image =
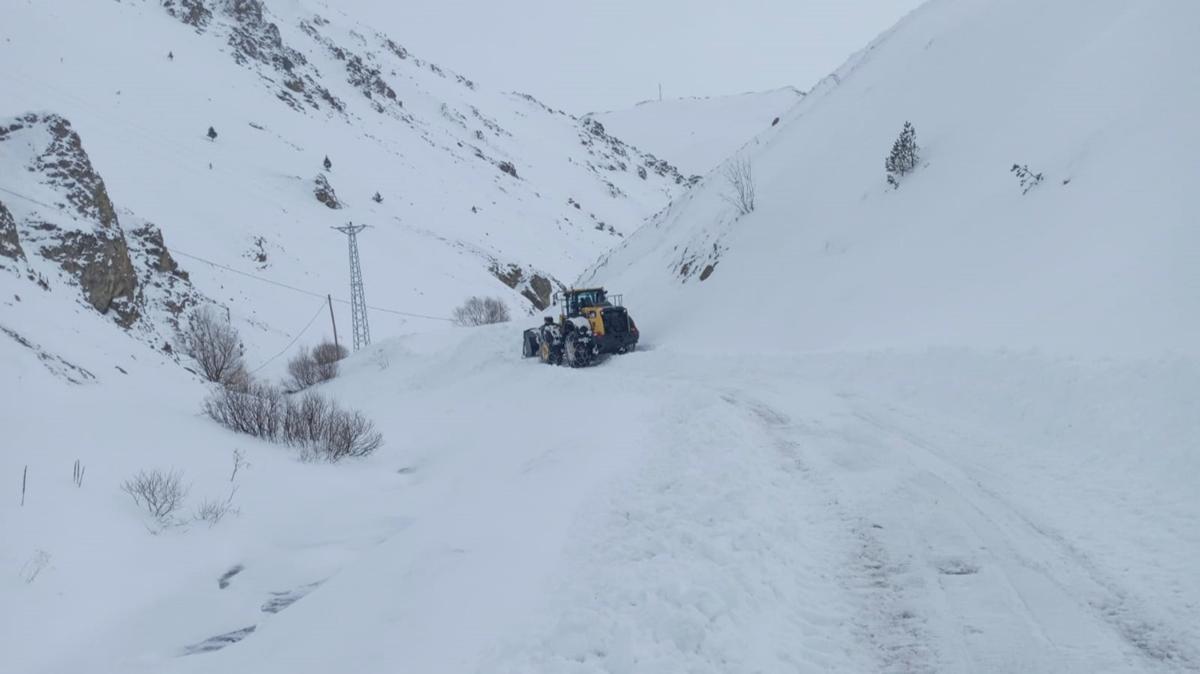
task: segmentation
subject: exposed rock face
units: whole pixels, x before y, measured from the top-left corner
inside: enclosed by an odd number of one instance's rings
[[[339,200],[334,189],[323,174],[319,174],[314,180],[314,194],[317,200],[329,208],[334,210],[342,208],[342,204]]]
[[[629,170],[631,163],[643,162],[636,166],[636,173],[645,180],[649,171],[674,181],[677,185],[694,185],[700,181],[700,176],[684,177],[679,170],[668,162],[640,152],[608,133],[602,123],[590,116],[585,116],[580,121],[580,141],[592,157],[589,166],[594,172],[607,171],[612,172]],[[621,197],[621,191],[609,182],[610,194],[614,197]]]
[[[515,264],[502,264],[498,262],[493,262],[490,268],[491,273],[510,288],[517,290],[539,311],[549,307],[555,287],[562,288],[562,284],[548,275],[543,274],[531,268],[524,268]]]
[[[112,237],[76,231],[64,231],[58,236],[60,243],[56,245],[43,245],[40,251],[43,256],[60,264],[63,269],[76,277],[89,303],[101,313],[106,313],[114,307],[119,315],[118,322],[127,327],[138,318],[137,309],[132,303],[137,287],[137,277],[130,259],[127,245],[123,237]]]
[[[18,236],[15,220],[9,210],[0,201],[0,257],[8,258],[14,261],[22,261],[26,258]],[[0,259],[0,266],[4,266],[4,262]]]
[[[234,60],[241,65],[262,64],[275,73],[263,75],[278,85],[276,96],[295,109],[306,107],[317,109],[327,106],[340,112],[344,110],[344,104],[319,83],[319,75],[302,53],[284,42],[277,25],[268,19],[261,0],[163,0],[163,7],[172,16],[202,33],[211,30],[218,33],[225,33]],[[227,21],[213,22],[215,16],[225,17]]]
[[[185,23],[201,30],[207,26],[212,17],[211,11],[207,8],[202,0],[163,0],[162,4],[168,13]]]
[[[32,238],[40,256],[56,262],[78,282],[88,302],[103,314],[115,308],[120,324],[127,326],[137,319],[138,313],[133,301],[137,288],[137,278],[119,222],[103,181],[94,169],[78,135],[66,120],[56,115],[27,114],[0,128],[0,146],[19,137],[35,149],[25,168],[37,176],[43,189],[49,188],[60,210],[70,214],[71,220],[64,221],[55,213],[37,211],[29,213],[26,222],[35,234]]]
[[[127,239],[104,182],[84,149],[81,140],[68,121],[56,115],[31,113],[12,120],[0,120],[0,153],[15,158],[24,170],[13,176],[25,198],[8,206],[0,204],[0,256],[14,260],[25,259],[45,289],[51,287],[44,275],[55,276],[57,272],[70,283],[78,285],[85,301],[102,314],[111,314],[122,327],[133,327],[149,304],[183,308],[194,294],[186,277],[169,253],[157,228],[147,222],[133,230]],[[155,290],[151,299],[146,296],[147,289]]]
[[[37,157],[29,168],[45,176],[44,182],[55,187],[73,205],[76,212],[84,218],[98,222],[103,229],[119,229],[116,215],[103,181],[94,169],[78,135],[71,127],[68,121],[56,115],[43,115],[29,114],[19,120],[30,125],[42,125],[51,132],[52,140],[48,147]],[[0,129],[0,143],[5,140],[7,133],[21,129],[20,125],[11,125],[7,131]]]
[[[166,248],[161,231],[149,222],[141,227],[132,230],[130,234],[140,240],[144,249],[148,255],[148,263],[153,270],[176,275],[184,279],[188,279],[188,274],[179,268],[177,263]]]

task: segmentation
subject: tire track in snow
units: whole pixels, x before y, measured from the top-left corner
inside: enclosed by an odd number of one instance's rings
[[[857,609],[854,633],[871,650],[882,671],[914,674],[937,671],[937,652],[925,626],[925,619],[913,610],[908,591],[898,579],[906,570],[906,564],[892,559],[877,535],[882,526],[854,514],[843,505],[829,476],[812,468],[802,455],[804,445],[796,436],[812,438],[828,435],[818,429],[794,423],[788,415],[769,405],[740,393],[722,395],[723,400],[747,412],[761,424],[773,440],[775,449],[784,460],[797,468],[807,483],[822,493],[830,515],[837,520],[845,535],[843,543],[848,543],[838,581]]]
[[[960,548],[979,563],[974,574],[938,574],[930,589],[941,595],[942,605],[966,628],[959,639],[975,671],[1098,671],[1196,671],[1198,661],[1186,641],[1167,626],[1140,618],[1125,592],[1101,573],[1084,554],[950,463],[932,442],[860,408],[853,416],[893,458],[902,457],[911,471],[890,495],[933,506],[915,510],[909,548],[917,550],[924,546],[928,563],[937,566],[935,549]],[[1008,608],[1000,612],[989,609],[997,602]]]
[[[872,660],[855,643],[852,614],[837,588],[837,571],[854,542],[831,514],[824,494],[807,483],[801,456],[782,453],[755,416],[695,382],[642,382],[667,389],[661,399],[670,401],[658,416],[654,445],[646,448],[644,461],[628,473],[620,487],[604,493],[575,526],[578,535],[555,594],[557,603],[539,629],[502,649],[479,672],[647,672],[686,671],[696,673],[804,671],[857,672],[873,670]]]

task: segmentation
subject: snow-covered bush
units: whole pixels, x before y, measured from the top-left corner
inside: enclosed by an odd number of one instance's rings
[[[752,167],[748,159],[744,157],[736,157],[727,162],[723,170],[723,174],[729,191],[723,194],[722,198],[736,208],[739,215],[747,215],[755,209],[756,197]]]
[[[506,322],[511,319],[506,305],[499,298],[482,298],[473,296],[469,298],[460,306],[453,311],[453,319],[456,325],[467,327]]]
[[[271,440],[278,436],[287,405],[287,401],[280,390],[268,384],[257,382],[252,382],[243,387],[221,387],[205,400],[203,410],[210,418],[233,431]]]
[[[1042,173],[1034,173],[1029,169],[1028,165],[1020,165],[1014,164],[1010,170],[1018,179],[1023,195],[1028,193],[1042,182],[1044,177]]]
[[[182,484],[182,473],[174,470],[165,472],[158,470],[147,471],[143,470],[121,484],[121,490],[130,495],[136,504],[144,509],[158,522],[162,525],[170,524],[174,515],[182,506],[189,489]]]
[[[915,140],[915,129],[911,123],[906,121],[899,136],[893,145],[891,152],[885,161],[885,166],[888,184],[898,189],[902,177],[916,169],[919,160],[920,149]]]
[[[260,383],[255,383],[245,389],[221,388],[214,391],[204,403],[204,411],[210,418],[233,431],[248,434],[269,441],[301,448],[304,456],[335,462],[347,457],[362,457],[370,454],[383,444],[382,436],[368,419],[358,412],[340,408],[333,402],[313,392],[297,397],[286,397],[279,388]]]
[[[323,397],[315,393],[309,392],[297,399],[290,400],[286,408],[282,426],[281,441],[286,445],[303,446],[310,443],[312,439],[324,436],[330,413],[330,403]]]
[[[319,454],[328,461],[334,462],[347,457],[363,457],[372,453],[382,445],[382,435],[374,429],[373,424],[360,413],[356,411],[341,410],[334,406],[327,418],[321,441],[315,446]]]
[[[237,383],[245,377],[244,367],[242,359],[243,349],[240,338],[236,330],[214,307],[206,305],[193,312],[182,336],[185,353],[194,359],[204,377],[210,381],[223,384]]]
[[[349,356],[349,352],[344,346],[328,341],[323,341],[312,349],[312,356],[318,367],[318,372],[322,382],[337,377],[338,369],[337,362]]]
[[[207,523],[211,527],[216,525],[227,515],[232,514],[236,515],[240,512],[233,504],[233,498],[236,492],[235,486],[225,499],[207,499],[201,502],[195,511],[193,516],[194,520]]]
[[[318,366],[311,353],[306,349],[302,349],[296,356],[289,360],[287,367],[288,377],[284,384],[290,392],[300,391],[318,383],[322,381],[318,375]]]
[[[288,364],[288,379],[285,384],[289,390],[293,392],[300,391],[319,383],[335,378],[338,373],[338,361],[349,355],[345,348],[327,341],[319,344],[310,351],[306,349],[290,360]]]

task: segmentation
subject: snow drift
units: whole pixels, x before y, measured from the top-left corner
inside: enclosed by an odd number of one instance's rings
[[[943,344],[1050,348],[1062,352],[1155,353],[1165,349],[1195,353],[1200,340],[1200,313],[1195,311],[1200,270],[1191,260],[1200,246],[1191,187],[1200,176],[1200,131],[1191,119],[1200,102],[1197,46],[1189,31],[1199,16],[1191,3],[934,1],[912,14],[817,86],[776,128],[762,132],[742,153],[752,164],[758,195],[758,210],[740,219],[721,197],[728,188],[718,169],[584,275],[582,283],[603,283],[625,291],[647,330],[661,340],[721,348],[755,339],[756,348],[792,350]],[[906,120],[914,124],[922,156],[918,167],[895,191],[885,181],[884,160]],[[1026,194],[1011,170],[1025,165],[1044,179]]]

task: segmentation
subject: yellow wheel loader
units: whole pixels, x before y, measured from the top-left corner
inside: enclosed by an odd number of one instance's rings
[[[553,296],[553,303],[561,308],[557,322],[551,317],[546,317],[544,325],[526,330],[523,337],[523,357],[538,356],[543,363],[581,367],[594,363],[599,355],[625,353],[635,349],[639,338],[639,333],[635,323],[622,304],[620,295],[609,295],[602,287],[561,291]]]

